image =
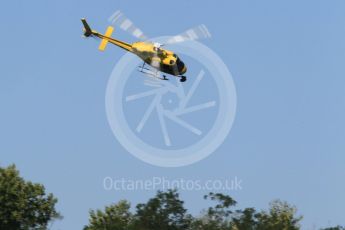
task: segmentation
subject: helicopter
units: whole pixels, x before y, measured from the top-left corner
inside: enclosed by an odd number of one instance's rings
[[[133,36],[140,38],[145,41],[135,42],[131,44],[111,37],[115,27],[109,26],[104,34],[103,34],[91,29],[85,18],[81,19],[83,26],[84,37],[95,37],[101,39],[99,50],[104,51],[108,44],[108,42],[136,55],[143,60],[143,64],[139,67],[139,71],[146,74],[162,80],[169,80],[163,73],[161,78],[159,72],[160,72],[180,78],[180,82],[185,82],[188,78],[184,75],[187,71],[187,67],[177,54],[169,50],[161,48],[166,44],[161,44],[156,42],[147,41],[146,36],[142,33],[140,29],[136,28],[130,20],[124,16],[122,12],[118,11],[110,18],[115,18],[111,22],[117,23],[122,30],[131,30]],[[201,25],[197,28],[188,30],[183,34],[175,36],[168,40],[167,44],[171,44],[181,42],[188,40],[195,40],[201,38],[201,37],[206,38],[210,37],[210,34],[204,25]],[[152,67],[154,71],[147,67],[145,65]]]
[[[106,31],[104,35],[96,31],[91,29],[85,18],[81,19],[84,26],[84,36],[87,37],[94,36],[102,39],[98,50],[104,51],[108,43],[108,42],[128,51],[136,55],[141,58],[144,62],[141,68],[143,72],[145,68],[145,64],[148,64],[157,70],[171,75],[180,77],[180,82],[185,82],[187,77],[182,75],[188,70],[186,66],[180,59],[176,54],[171,51],[162,48],[160,43],[143,42],[141,41],[130,44],[111,37],[112,31],[113,33],[115,27],[109,26]],[[168,80],[164,74],[162,80]]]

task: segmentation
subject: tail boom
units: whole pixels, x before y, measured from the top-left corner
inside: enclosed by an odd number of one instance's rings
[[[132,45],[128,43],[112,38],[111,37],[112,34],[114,30],[114,28],[110,26],[108,27],[106,32],[104,35],[96,31],[91,29],[86,20],[85,18],[81,19],[81,20],[84,26],[84,36],[87,37],[93,36],[97,37],[101,39],[101,44],[100,42],[99,50],[104,51],[108,43],[111,43],[124,49],[128,51],[132,52]]]

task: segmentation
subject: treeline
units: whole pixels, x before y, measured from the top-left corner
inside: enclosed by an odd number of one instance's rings
[[[180,199],[178,191],[174,190],[167,191],[158,191],[156,195],[145,203],[138,204],[132,213],[129,201],[123,200],[110,205],[101,210],[91,210],[88,224],[84,226],[84,230],[296,230],[301,229],[300,223],[303,217],[296,214],[296,208],[288,203],[278,200],[271,202],[269,209],[259,211],[254,208],[236,209],[236,201],[227,195],[219,193],[210,193],[203,198],[213,201],[214,205],[204,210],[197,216],[190,215],[184,205],[184,201]],[[43,185],[24,180],[19,174],[19,172],[14,165],[4,168],[0,167],[0,230],[42,230],[49,229],[49,223],[62,218],[62,215],[56,210],[55,206],[58,200],[51,193],[47,194]],[[324,228],[323,230],[345,230],[345,228],[340,226]]]

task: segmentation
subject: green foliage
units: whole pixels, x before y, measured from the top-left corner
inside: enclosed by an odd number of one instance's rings
[[[232,212],[231,208],[236,205],[236,201],[229,196],[219,193],[209,193],[209,195],[205,195],[203,199],[209,199],[218,203],[213,207],[209,207],[207,211],[203,216],[199,218],[195,218],[192,225],[192,229],[199,229],[218,230],[229,229],[231,219],[230,216],[233,212]]]
[[[126,230],[130,229],[132,219],[132,215],[130,212],[130,204],[126,201],[122,200],[116,204],[111,205],[108,207],[106,207],[104,212],[100,210],[95,211],[91,210],[90,213],[90,223],[89,225],[84,227],[84,230],[98,230],[102,229],[121,230]]]
[[[189,229],[191,218],[187,213],[187,210],[183,206],[184,202],[179,199],[179,194],[174,190],[170,190],[166,192],[161,192],[159,191],[155,197],[151,199],[145,204],[137,204],[137,214],[135,215],[134,226],[135,229],[148,230],[180,230]]]
[[[236,211],[236,215],[232,218],[232,222],[231,225],[232,229],[255,230],[274,230],[278,229],[283,230],[296,230],[300,229],[299,221],[300,222],[302,218],[301,216],[296,216],[296,207],[292,206],[285,202],[278,200],[271,202],[270,206],[269,211],[264,211],[258,212],[253,208],[249,208],[242,210]]]
[[[278,230],[295,230],[300,229],[299,223],[302,217],[296,217],[296,208],[284,202],[278,200],[271,203],[270,208],[268,212],[264,211],[258,212],[253,208],[247,208],[243,210],[231,210],[236,205],[236,201],[227,195],[210,193],[209,195],[204,197],[217,202],[216,207],[210,207],[204,216],[195,220],[193,229],[222,230]]]
[[[183,205],[185,203],[180,199],[176,190],[169,190],[166,192],[159,191],[154,198],[150,199],[147,203],[137,205],[135,214],[130,213],[130,207],[129,203],[125,201],[121,201],[117,204],[105,208],[105,211],[90,211],[90,224],[83,229],[86,230],[102,230],[106,229],[111,230],[278,230],[295,230],[300,229],[299,223],[302,217],[296,216],[296,208],[282,201],[276,201],[272,202],[268,211],[262,211],[258,212],[253,208],[247,208],[243,210],[232,210],[237,203],[230,196],[219,193],[211,193],[203,198],[217,202],[214,206],[207,209],[201,216],[196,218],[189,215]]]
[[[189,229],[191,217],[185,213],[188,211],[183,207],[183,201],[180,200],[178,193],[174,190],[170,190],[166,192],[158,192],[155,197],[151,199],[146,203],[138,204],[136,208],[136,214],[134,215],[130,213],[130,204],[126,201],[120,201],[119,203],[106,207],[104,211],[99,210],[95,211],[91,210],[90,213],[89,225],[85,226],[84,230],[129,230],[180,230]]]
[[[233,216],[230,225],[230,229],[237,230],[237,229],[242,230],[252,230],[257,229],[258,222],[256,219],[257,212],[256,211],[254,208],[247,208],[243,210],[237,210]]]
[[[277,200],[271,203],[270,206],[269,212],[267,212],[263,211],[257,214],[256,213],[257,223],[257,229],[260,230],[274,230],[278,229],[285,230],[296,230],[300,229],[299,223],[302,218],[303,217],[297,216],[299,217],[295,217],[297,211],[295,207],[289,205],[288,203]]]
[[[337,227],[331,227],[320,229],[323,230],[345,230],[345,227],[339,226],[335,226]]]
[[[19,176],[19,172],[13,164],[7,168],[0,168],[0,229],[17,230],[39,229],[41,230],[46,229],[49,222],[62,216],[55,210],[55,204],[57,203],[57,199],[51,194],[46,194],[45,189],[43,185],[30,182],[27,182]]]

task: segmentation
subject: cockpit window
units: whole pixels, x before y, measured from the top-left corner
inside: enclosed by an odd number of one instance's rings
[[[184,66],[184,63],[178,58],[177,57],[176,62],[179,72],[180,70],[181,72]]]

